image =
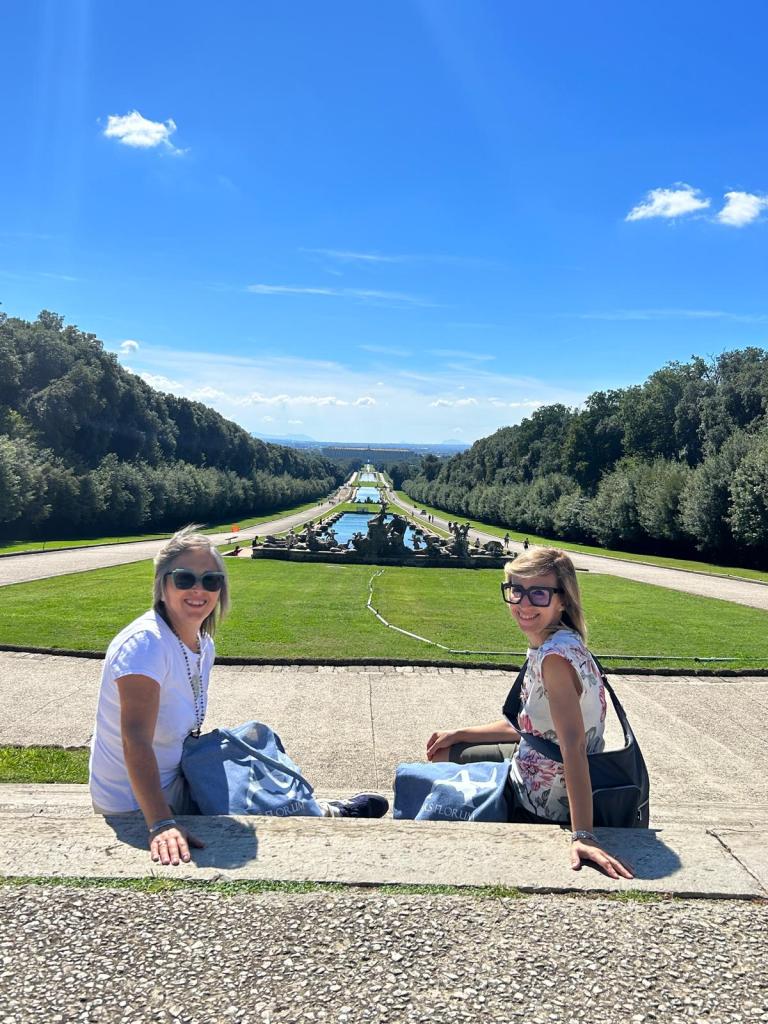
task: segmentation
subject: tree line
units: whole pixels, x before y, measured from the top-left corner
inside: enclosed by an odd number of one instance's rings
[[[203,404],[156,391],[136,375],[124,369],[95,336],[65,325],[62,316],[43,310],[34,323],[0,314],[0,537],[17,539],[84,534],[172,529],[186,522],[234,519],[312,500],[328,493],[343,479],[340,470],[322,456],[264,442]]]
[[[518,425],[503,428],[447,461],[428,455],[402,486],[415,501],[524,532],[640,552],[694,554],[750,566],[768,566],[768,351],[751,347],[727,352],[709,361],[696,356],[688,363],[672,362],[654,373],[642,385],[590,394],[582,408],[572,410],[560,404],[541,407]]]

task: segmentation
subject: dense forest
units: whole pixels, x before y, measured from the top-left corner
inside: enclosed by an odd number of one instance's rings
[[[402,483],[405,490],[417,501],[516,530],[557,538],[643,552],[702,555],[724,562],[763,567],[768,566],[768,351],[754,347],[724,353],[713,361],[695,357],[688,363],[669,363],[638,386],[591,394],[581,409],[570,409],[558,404],[542,407],[518,425],[503,428],[447,461],[425,456],[418,471]]]
[[[261,441],[201,403],[158,392],[122,367],[95,336],[65,325],[61,316],[44,310],[33,323],[0,314],[0,537],[14,539],[172,529],[189,521],[223,521],[308,501],[328,493],[342,478],[341,470],[320,456]]]

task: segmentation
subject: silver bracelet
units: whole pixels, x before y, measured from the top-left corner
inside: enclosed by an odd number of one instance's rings
[[[152,835],[157,832],[169,827],[177,827],[177,822],[175,818],[167,818],[156,821],[149,829],[149,834]]]
[[[598,842],[596,837],[592,832],[585,830],[574,830],[571,835],[571,842],[582,841],[592,841],[596,843]]]

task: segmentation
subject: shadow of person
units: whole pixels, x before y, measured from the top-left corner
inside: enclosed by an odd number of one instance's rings
[[[683,866],[678,853],[666,844],[659,836],[659,830],[649,829],[629,829],[597,828],[594,832],[603,849],[620,860],[631,869],[636,879],[650,880],[667,878],[677,873]],[[601,870],[594,864],[586,861],[582,866]]]
[[[190,848],[191,862],[200,868],[232,869],[241,867],[250,862],[258,859],[259,844],[257,834],[258,815],[250,821],[227,816],[178,816],[177,821],[204,843],[204,848]],[[134,815],[105,816],[104,821],[111,828],[119,842],[144,851],[149,855],[147,827],[139,812]]]

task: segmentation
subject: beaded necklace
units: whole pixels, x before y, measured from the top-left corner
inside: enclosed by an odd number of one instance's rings
[[[193,696],[195,713],[196,727],[189,735],[199,738],[206,711],[202,687],[201,672],[202,644],[202,637],[200,632],[197,633],[197,643],[198,649],[195,675],[193,675],[188,656],[186,646],[181,639],[176,630],[172,628],[184,658],[188,679]]]

